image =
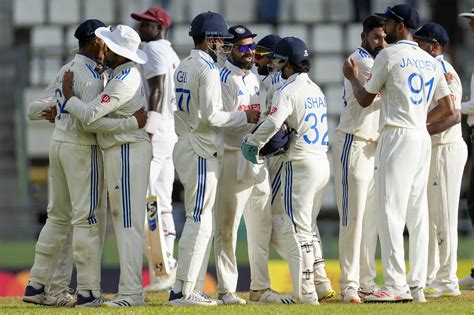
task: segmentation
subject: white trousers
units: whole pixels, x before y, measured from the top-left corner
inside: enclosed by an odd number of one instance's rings
[[[49,174],[51,185],[47,212],[48,218],[40,234],[36,245],[35,256],[35,261],[30,274],[30,280],[50,287],[51,279],[58,265],[58,260],[70,256],[70,249],[67,244],[72,241],[72,252],[77,269],[77,281],[79,290],[88,290],[100,292],[100,271],[101,253],[100,230],[97,222],[96,211],[100,210],[100,201],[103,184],[103,176],[102,155],[98,145],[80,145],[55,141],[51,141],[49,152],[50,170]],[[65,261],[64,266],[59,267],[64,273],[57,281],[65,283],[70,274],[71,261]]]
[[[376,275],[375,262],[375,255],[377,239],[377,233],[375,215],[374,177],[374,168],[375,154],[377,143],[364,140],[353,135],[337,131],[334,137],[332,146],[333,154],[333,164],[336,198],[340,218],[339,233],[339,257],[341,272],[340,285],[342,290],[349,287],[358,288],[370,287],[375,284],[374,280]]]
[[[178,264],[177,271],[177,279],[185,283],[182,293],[185,295],[189,294],[195,287],[198,277],[207,267],[207,256],[209,244],[213,233],[213,211],[217,188],[217,183],[221,168],[221,164],[218,158],[205,159],[195,154],[186,137],[182,137],[178,141],[175,146],[173,153],[173,160],[178,175],[184,187],[184,200],[186,216],[185,224],[179,242]]]
[[[176,237],[176,233],[172,210],[172,195],[175,172],[172,155],[175,143],[174,124],[167,126],[161,126],[158,131],[153,135],[152,139],[153,157],[150,166],[150,175],[148,189],[148,196],[159,196],[159,208],[161,213],[161,217],[164,235],[168,253],[170,258],[170,265],[174,266],[175,262],[173,257],[174,251],[174,242]],[[150,272],[151,279],[155,280],[152,272]]]
[[[270,189],[267,166],[260,167],[255,177],[244,180],[237,180],[238,159],[243,158],[240,151],[230,150],[225,150],[222,162],[223,167],[219,180],[219,188],[217,198],[217,205],[215,209],[215,228],[214,245],[216,256],[216,268],[219,293],[236,292],[238,276],[236,256],[237,231],[243,214],[247,232],[248,251],[251,274],[251,290],[260,290],[270,288],[270,280],[268,268],[269,245],[271,234],[271,226]]]
[[[314,273],[321,275],[320,271],[315,269],[324,268],[322,257],[319,257],[322,253],[320,249],[320,244],[315,248],[314,230],[329,178],[330,173],[329,166],[329,160],[325,157],[316,157],[302,160],[289,161],[284,163],[282,176],[283,202],[286,215],[284,232],[286,236],[288,253],[288,259],[294,297],[300,299],[305,295],[315,294],[315,283]],[[321,282],[319,278],[317,282]]]
[[[131,295],[142,294],[142,272],[144,248],[144,220],[146,208],[146,198],[151,156],[151,145],[148,141],[124,144],[110,148],[104,151],[105,165],[105,170],[109,195],[110,207],[117,243],[120,265],[119,295]]]
[[[381,133],[377,149],[375,164],[375,190],[377,209],[378,232],[381,245],[382,261],[385,286],[398,290],[408,290],[408,286],[413,287],[424,287],[426,282],[428,249],[428,202],[426,193],[429,169],[429,163],[431,152],[431,143],[430,138],[426,130],[420,130],[390,127],[385,127]],[[409,259],[410,267],[407,276],[405,271],[404,248],[404,240],[403,233],[406,224],[409,234]]]
[[[463,172],[467,157],[467,147],[463,139],[461,138],[455,142],[447,144],[441,144],[432,147],[431,161],[428,185],[429,225],[429,245],[428,268],[428,283],[436,282],[442,284],[452,284],[457,285],[458,278],[456,274],[457,270],[458,222],[459,200]]]
[[[273,157],[269,157],[266,159],[268,167],[271,187],[271,200],[272,222],[272,230],[270,243],[280,256],[284,260],[288,261],[288,251],[285,236],[283,232],[286,216],[281,196],[282,192],[281,186],[282,180],[281,180],[284,161],[283,160],[284,155],[281,155]]]

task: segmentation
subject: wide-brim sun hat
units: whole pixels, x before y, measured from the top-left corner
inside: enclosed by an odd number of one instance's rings
[[[125,25],[118,25],[116,28],[112,29],[108,27],[102,27],[95,30],[96,36],[104,41],[108,48],[116,54],[126,58],[135,62],[139,64],[145,64],[148,58],[145,52],[139,48],[141,41],[140,37],[136,31],[130,27]]]
[[[472,7],[471,12],[466,12],[459,14],[460,17],[464,17],[470,19],[468,18],[474,17],[474,7],[473,9]]]

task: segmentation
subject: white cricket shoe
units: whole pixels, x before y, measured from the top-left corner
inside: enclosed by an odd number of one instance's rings
[[[90,296],[84,297],[81,293],[77,293],[77,302],[75,306],[78,307],[101,307],[104,303],[110,301],[105,298],[105,297],[101,295],[97,297],[95,297],[92,293]]]
[[[76,300],[66,289],[65,291],[52,293],[47,293],[45,296],[44,301],[44,305],[52,306],[67,307],[74,307],[76,304]]]
[[[389,289],[385,287],[374,293],[363,298],[363,301],[367,303],[384,303],[405,302],[412,302],[413,298],[409,290],[397,290]]]
[[[425,294],[424,296],[424,291],[422,287],[411,287],[410,289],[413,300],[413,302],[418,303],[425,303],[426,301]]]
[[[351,287],[350,286],[341,291],[341,299],[343,303],[350,303],[357,304],[361,303],[361,300],[358,294],[357,288]]]
[[[134,295],[118,295],[113,299],[102,304],[102,307],[121,307],[140,306],[145,306],[147,305],[145,301],[144,296],[143,294],[138,294]]]
[[[223,293],[218,294],[218,297],[217,304],[222,305],[242,305],[246,304],[246,301],[238,296],[234,293],[229,292],[221,294]]]
[[[376,284],[375,284],[371,286],[365,286],[359,287],[358,292],[359,297],[362,298],[363,298],[376,292],[380,290],[382,288]]]
[[[294,304],[295,302],[290,295],[283,295],[269,288],[270,289],[256,290],[258,291],[251,290],[249,296],[249,303],[252,304]]]
[[[217,306],[217,302],[206,296],[197,292],[193,292],[186,296],[182,296],[184,295],[180,292],[175,294],[174,291],[170,291],[169,301],[165,304],[172,306]]]
[[[170,269],[170,274],[162,276],[159,277],[157,282],[151,283],[147,286],[143,290],[148,293],[164,291],[170,290],[172,289],[176,279],[176,272],[177,268],[172,268],[174,269]]]
[[[455,284],[442,284],[434,282],[430,285],[424,290],[424,293],[427,298],[450,297],[454,297],[462,295],[459,289],[459,286]]]
[[[464,278],[459,281],[459,288],[462,290],[474,290],[474,268],[472,269],[471,270],[471,274]]]
[[[31,285],[29,283],[25,289],[25,292],[23,297],[22,300],[27,303],[37,304],[40,305],[44,305],[45,295],[44,286],[38,289],[35,288]]]
[[[320,301],[334,297],[336,294],[335,290],[333,290],[330,283],[328,282],[322,282],[324,283],[315,284],[315,286],[318,299],[319,297],[319,301]]]

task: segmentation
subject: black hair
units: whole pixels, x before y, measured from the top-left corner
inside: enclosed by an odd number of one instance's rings
[[[96,38],[94,37],[95,36],[79,40],[79,43],[78,44],[80,49],[83,48],[84,48],[89,45],[92,40]]]
[[[303,60],[298,64],[290,63],[291,66],[296,73],[307,73],[310,71],[311,67],[311,62],[308,60]]]
[[[196,46],[200,45],[204,42],[205,38],[204,36],[195,36],[193,37],[194,45]]]
[[[384,23],[384,19],[381,17],[374,15],[370,15],[364,20],[362,24],[363,26],[363,32],[368,33],[375,28],[383,27]]]

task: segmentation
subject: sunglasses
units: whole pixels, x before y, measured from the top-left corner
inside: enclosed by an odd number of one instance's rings
[[[240,53],[245,54],[249,52],[251,50],[255,50],[256,46],[255,43],[249,43],[251,44],[238,45],[234,45],[234,47],[237,47],[239,52]]]
[[[401,22],[404,21],[404,18],[400,16],[393,11],[391,7],[387,7],[384,12],[384,14],[387,14],[392,16],[397,22]]]
[[[256,52],[254,57],[256,61],[257,60],[258,61],[262,59],[266,56],[270,54],[270,52]]]

